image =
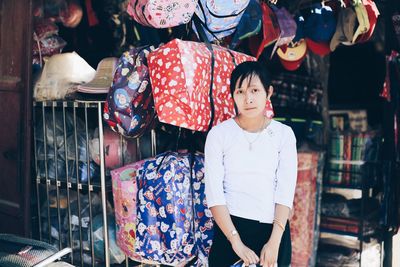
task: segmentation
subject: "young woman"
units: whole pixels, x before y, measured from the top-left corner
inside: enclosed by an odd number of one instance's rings
[[[207,137],[205,148],[205,177],[207,202],[215,220],[215,234],[209,258],[210,267],[223,267],[230,266],[240,259],[247,265],[256,264],[263,266],[289,266],[291,259],[291,243],[289,227],[287,221],[292,207],[297,176],[297,161],[296,140],[293,132],[290,127],[265,116],[265,108],[273,92],[270,75],[258,62],[244,62],[236,67],[231,76],[230,89],[238,115],[212,128]]]

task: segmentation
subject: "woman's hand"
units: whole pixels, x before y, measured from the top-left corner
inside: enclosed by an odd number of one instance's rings
[[[274,242],[271,240],[269,240],[263,247],[260,256],[260,265],[263,266],[270,267],[274,267],[277,262],[278,255],[279,249],[279,242]]]
[[[259,258],[253,250],[244,245],[239,236],[235,237],[233,237],[231,241],[232,248],[237,255],[241,258],[247,267],[251,264],[256,264],[259,262]],[[220,256],[223,257],[223,255]]]

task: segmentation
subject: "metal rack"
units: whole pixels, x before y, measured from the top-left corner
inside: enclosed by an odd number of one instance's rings
[[[42,102],[34,102],[33,121],[34,132],[35,180],[34,192],[35,198],[34,208],[38,210],[34,220],[37,231],[37,238],[54,245],[59,249],[71,247],[73,251],[67,260],[72,264],[78,266],[110,266],[110,240],[109,225],[107,215],[114,215],[110,208],[112,206],[111,181],[105,158],[102,114],[103,114],[103,101],[46,101]],[[141,138],[135,139],[128,139],[120,137],[121,146],[130,142],[133,146],[133,159],[126,159],[124,154],[120,155],[120,162],[124,165],[127,161],[138,160],[156,153],[156,139],[155,132],[153,131],[145,136],[146,142],[142,143]],[[102,254],[96,247],[94,233],[93,219],[96,215],[101,217],[102,221],[103,249]],[[90,147],[90,142],[94,128],[98,128],[98,147]],[[98,149],[99,162],[94,163],[89,150]],[[129,260],[125,257],[125,266],[131,265]],[[72,209],[74,204],[76,209]]]
[[[338,184],[330,183],[326,178],[323,185],[325,190],[337,191],[337,189],[342,190],[348,190],[352,191],[356,190],[360,191],[360,214],[358,218],[354,218],[358,223],[358,231],[356,232],[341,230],[337,230],[321,227],[320,232],[328,233],[340,236],[347,236],[357,238],[358,244],[356,249],[359,251],[359,266],[363,266],[366,264],[362,260],[362,253],[368,244],[367,240],[371,238],[376,238],[379,240],[380,250],[380,266],[382,266],[383,257],[382,248],[382,242],[379,236],[380,232],[375,226],[373,231],[366,231],[365,220],[370,218],[372,214],[366,214],[365,209],[367,197],[373,197],[373,190],[379,190],[378,178],[379,174],[378,170],[380,166],[379,162],[377,161],[373,162],[362,162],[362,171],[359,173],[355,173],[355,175],[359,175],[360,179],[360,183],[352,184]],[[326,217],[342,219],[349,219],[349,218],[329,216],[321,215],[321,217]],[[358,164],[360,162],[346,161],[347,164]],[[323,243],[329,244],[329,242],[325,242],[323,238],[319,240]],[[330,171],[328,167],[328,172]]]

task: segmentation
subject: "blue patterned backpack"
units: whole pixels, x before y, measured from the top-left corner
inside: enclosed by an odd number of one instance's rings
[[[134,138],[139,137],[154,126],[156,116],[152,94],[147,64],[147,55],[156,49],[152,46],[145,46],[138,48],[134,48],[126,52],[120,57],[111,87],[107,96],[103,114],[104,119],[113,130],[125,136]]]
[[[250,1],[251,0],[199,0],[195,13],[199,18],[206,34],[208,40],[211,41],[217,39],[221,39],[232,34],[235,30]],[[193,26],[194,31],[197,32],[194,25]]]

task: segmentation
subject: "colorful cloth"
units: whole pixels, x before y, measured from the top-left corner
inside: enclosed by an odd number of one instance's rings
[[[318,153],[314,152],[307,153],[299,152],[298,155],[298,176],[294,202],[294,215],[290,223],[292,246],[292,265],[298,267],[305,267],[309,266],[309,261],[313,254],[315,220],[316,204],[316,182],[318,167],[318,161],[319,157]]]

